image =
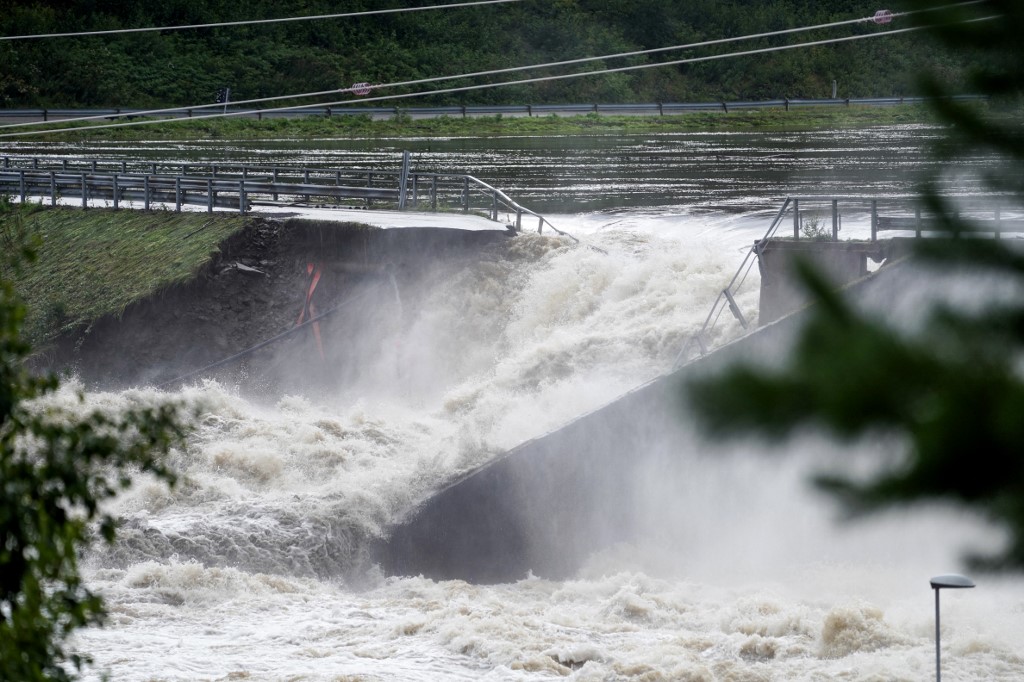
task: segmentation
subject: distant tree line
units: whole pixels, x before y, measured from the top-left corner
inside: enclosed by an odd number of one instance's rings
[[[384,83],[683,44],[874,15],[878,3],[850,0],[813,3],[803,0],[531,0],[519,3],[363,17],[247,26],[39,40],[0,41],[0,107],[160,107],[214,102],[218,89],[230,86],[232,100],[336,89],[360,82]],[[941,73],[953,91],[962,83],[970,55],[947,51],[920,32],[905,35],[611,75],[436,96],[415,100],[422,104],[478,104],[719,100],[829,97],[836,79],[841,97],[912,95],[918,91],[913,76],[925,66]],[[5,36],[315,15],[437,3],[433,0],[246,0],[164,0],[152,3],[94,0],[5,0],[0,19],[0,34]],[[563,68],[561,72],[644,63],[885,30],[885,26],[866,23],[831,30],[724,45],[685,53],[673,52]],[[549,74],[550,70],[516,76]]]

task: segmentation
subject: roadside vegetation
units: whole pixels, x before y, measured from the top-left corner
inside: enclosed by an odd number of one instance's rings
[[[208,213],[66,208],[46,208],[14,205],[0,200],[0,235],[7,246],[25,238],[34,244],[35,262],[16,273],[8,273],[27,309],[24,327],[25,337],[36,346],[46,343],[62,332],[109,314],[119,314],[127,305],[172,285],[188,281],[212,258],[223,241],[243,228],[247,218],[228,212]]]
[[[710,111],[660,116],[587,114],[568,116],[518,116],[442,117],[426,119],[413,119],[403,113],[386,120],[373,120],[367,115],[334,115],[330,117],[303,117],[256,120],[252,118],[219,118],[204,120],[170,120],[148,125],[77,131],[71,128],[68,132],[23,138],[67,141],[165,139],[232,139],[372,137],[412,137],[633,134],[668,132],[775,130],[802,130],[863,127],[879,125],[930,123],[936,120],[927,107],[907,104],[890,106],[836,106],[818,107],[746,109],[728,112]],[[77,127],[86,127],[90,123],[84,122]]]

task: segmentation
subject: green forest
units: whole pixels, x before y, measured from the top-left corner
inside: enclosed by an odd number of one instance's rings
[[[230,88],[232,101],[347,88],[355,82],[387,83],[663,47],[873,16],[878,2],[835,0],[825,3],[802,0],[525,0],[506,4],[282,23],[110,35],[0,41],[0,106],[8,108],[188,106],[214,102],[220,88]],[[462,104],[670,102],[831,97],[833,80],[837,81],[839,98],[913,95],[919,90],[914,76],[927,68],[955,91],[964,78],[965,55],[945,52],[920,32],[843,43],[614,74],[409,99],[407,106]],[[0,37],[303,16],[441,4],[443,0],[164,0],[157,2],[125,2],[121,0],[4,0]],[[741,42],[492,77],[496,81],[648,63],[884,31],[909,26],[912,18],[899,18],[888,26],[867,22],[804,33]],[[419,88],[425,90],[489,82],[479,79],[461,79]]]

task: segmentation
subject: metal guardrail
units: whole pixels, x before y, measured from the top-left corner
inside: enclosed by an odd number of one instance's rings
[[[790,205],[791,199],[787,197],[771,222],[763,238],[755,243],[746,253],[742,262],[730,282],[717,296],[701,328],[689,337],[677,355],[673,365],[673,370],[681,366],[689,357],[692,350],[696,346],[701,356],[706,355],[708,351],[706,336],[715,326],[724,310],[728,308],[744,329],[749,329],[749,324],[736,303],[735,295],[746,280],[754,263],[760,255],[761,244],[775,235],[782,223],[786,210]]]
[[[958,213],[956,223],[951,224],[926,208],[916,196],[888,197],[883,198],[862,196],[796,196],[786,197],[762,238],[753,243],[730,282],[717,296],[701,328],[688,338],[673,363],[674,370],[689,359],[695,347],[701,356],[708,353],[708,333],[713,330],[724,311],[728,309],[745,330],[749,328],[749,324],[735,300],[755,261],[760,265],[761,254],[769,240],[776,237],[789,213],[792,221],[792,239],[839,241],[842,222],[842,207],[856,206],[861,212],[866,212],[870,221],[870,242],[877,242],[880,232],[889,231],[913,232],[916,239],[933,235],[960,237],[969,229],[971,235],[991,235],[997,239],[1007,233],[1024,233],[1024,211],[1010,203],[1009,197],[995,194],[956,198]]]
[[[670,102],[615,104],[558,104],[478,105],[422,107],[406,107],[312,106],[297,110],[283,111],[238,108],[221,104],[210,104],[164,111],[159,114],[159,118],[185,119],[217,112],[232,113],[236,116],[261,120],[265,118],[324,117],[361,115],[377,118],[394,118],[404,116],[415,118],[440,117],[519,116],[580,115],[592,113],[602,115],[640,115],[661,116],[700,111],[729,111],[758,108],[790,108],[833,106],[843,107],[858,106],[893,106],[905,104],[922,104],[928,100],[923,97],[887,97],[879,98],[814,99],[788,98],[767,100],[694,102],[690,103]],[[24,108],[20,109],[0,109],[0,119],[35,121],[58,121],[76,118],[96,117],[101,118],[132,118],[147,115],[148,110],[135,108],[83,109]],[[973,95],[959,95],[951,98],[957,100],[982,100],[986,97]]]
[[[153,204],[173,205],[178,212],[186,204],[205,206],[211,212],[215,206],[236,208],[244,213],[257,201],[296,205],[327,201],[339,206],[355,203],[380,208],[382,204],[402,210],[460,211],[464,213],[474,210],[499,223],[500,214],[507,213],[510,227],[521,232],[526,217],[536,219],[538,234],[547,229],[575,240],[572,236],[556,228],[547,218],[519,204],[501,190],[471,175],[418,171],[410,168],[409,154],[405,152],[401,169],[357,169],[353,168],[273,166],[245,164],[134,161],[18,156],[0,156],[0,194],[16,195],[22,202],[37,196],[55,206],[61,198],[77,198],[86,209],[90,200],[109,201],[116,210],[124,201],[141,202],[147,211]]]

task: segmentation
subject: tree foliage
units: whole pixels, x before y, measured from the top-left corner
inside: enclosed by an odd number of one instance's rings
[[[128,486],[134,473],[147,471],[172,484],[175,477],[164,462],[164,454],[184,434],[176,405],[130,410],[115,417],[96,411],[80,416],[50,400],[58,388],[58,379],[31,375],[23,364],[30,351],[20,332],[25,313],[10,276],[35,254],[17,233],[18,209],[0,206],[6,261],[0,269],[0,679],[22,681],[71,679],[87,658],[67,651],[63,642],[74,629],[103,621],[102,599],[83,584],[78,565],[79,553],[99,535],[106,543],[114,540],[116,520],[101,509],[101,503]]]
[[[385,83],[655,48],[872,16],[878,5],[864,0],[809,3],[799,0],[690,0],[681,3],[658,0],[529,0],[523,3],[363,17],[191,30],[7,42],[0,42],[0,105],[11,107],[152,107],[211,103],[218,88],[230,86],[235,100],[339,89],[361,81]],[[914,95],[915,85],[907,74],[927,64],[942,64],[945,84],[963,83],[964,61],[916,33],[828,46],[538,84],[435,96],[418,101],[430,104],[661,101],[830,97],[832,80],[838,81],[841,97]],[[327,0],[250,0],[243,4],[221,0],[169,0],[157,3],[104,2],[100,0],[8,0],[0,17],[0,36],[205,23],[351,12],[415,4],[361,0],[340,4]],[[661,61],[886,30],[870,22],[787,37],[773,38],[568,67],[563,72]],[[519,75],[549,75],[549,69]]]
[[[1011,532],[1009,544],[997,555],[968,557],[970,564],[986,568],[1024,568],[1024,383],[1020,365],[1024,354],[1024,302],[1017,298],[992,300],[979,310],[943,305],[936,308],[919,332],[903,333],[849,305],[806,266],[800,274],[817,301],[785,366],[775,370],[736,365],[720,376],[695,381],[689,388],[690,403],[709,430],[723,435],[752,430],[780,438],[802,424],[816,423],[847,439],[878,429],[900,434],[909,445],[904,458],[867,481],[838,475],[824,475],[816,482],[835,493],[853,513],[930,499],[952,500],[984,514]],[[1024,49],[1018,35],[1024,24],[1024,7],[1012,0],[993,0],[987,3],[956,7],[930,19],[933,34],[950,48],[976,56],[967,80],[977,91],[990,94],[995,105],[987,114],[940,97],[933,104],[952,126],[938,153],[953,165],[960,149],[986,147],[994,154],[986,176],[993,189],[1023,200],[1024,128],[1018,110],[1024,87]],[[984,272],[1018,292],[1024,290],[1024,256],[1001,241],[977,239],[923,240],[915,250],[918,260],[948,268],[963,267]],[[939,212],[947,229],[968,232],[971,228],[927,182],[921,196]],[[946,94],[940,73],[925,74],[922,88],[937,96]],[[996,15],[1000,19],[965,24],[961,21]]]

